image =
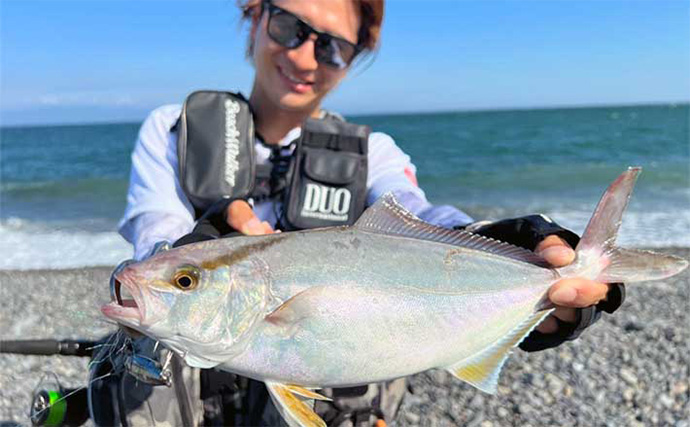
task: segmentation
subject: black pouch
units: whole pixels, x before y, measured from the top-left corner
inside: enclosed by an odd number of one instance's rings
[[[181,186],[197,213],[197,217],[213,204],[224,198],[233,199],[247,197],[252,191],[255,179],[254,134],[253,117],[248,103],[242,95],[229,92],[211,91],[197,91],[190,94],[185,101],[180,119],[175,126],[178,132],[178,155]]]
[[[367,158],[369,127],[332,119],[320,120],[308,119],[305,123],[295,149],[294,160],[289,174],[291,182],[284,203],[284,213],[281,226],[287,230],[292,230],[333,226],[352,225],[364,210],[366,200]]]

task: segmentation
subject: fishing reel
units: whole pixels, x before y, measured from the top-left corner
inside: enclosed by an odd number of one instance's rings
[[[34,391],[29,416],[33,426],[79,426],[85,423],[89,417],[86,388],[69,389],[62,386],[59,381],[56,374],[50,373],[43,377]]]

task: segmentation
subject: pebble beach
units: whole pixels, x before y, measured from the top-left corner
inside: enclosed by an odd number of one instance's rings
[[[444,371],[432,371],[416,375],[411,379],[411,393],[407,395],[395,425],[405,426],[419,425],[430,426],[576,426],[635,426],[666,425],[678,427],[690,427],[690,270],[667,280],[628,285],[626,302],[615,315],[606,315],[579,339],[554,349],[530,354],[517,350],[507,363],[501,375],[497,396],[490,396],[456,380]],[[0,271],[0,295],[2,302],[0,321],[0,339],[78,338],[98,339],[116,328],[101,317],[98,307],[108,300],[108,283],[111,267],[61,270]],[[29,425],[28,413],[32,392],[46,372],[55,372],[64,387],[86,386],[88,358],[60,356],[27,356],[0,354],[0,426]],[[655,249],[690,259],[690,249],[684,248]]]

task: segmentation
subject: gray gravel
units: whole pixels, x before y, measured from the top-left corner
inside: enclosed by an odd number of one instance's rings
[[[87,268],[68,270],[0,271],[0,299],[3,305],[0,321],[0,339],[34,339],[45,338],[68,339],[97,339],[116,329],[114,325],[106,322],[100,314],[99,306],[109,300],[108,282],[112,268]],[[74,388],[85,385],[88,377],[86,358],[61,356],[27,356],[0,354],[0,424],[10,421],[29,426],[28,412],[33,390],[46,372],[53,372],[57,374],[63,387]]]
[[[415,375],[412,380],[413,393],[407,396],[398,421],[400,425],[450,426],[461,425],[485,427],[511,425],[528,426],[532,425],[631,426],[664,425],[690,427],[690,272],[686,272],[668,280],[628,286],[626,304],[614,315],[605,317],[578,340],[547,351],[529,354],[519,351],[509,360],[501,376],[497,396],[489,396],[455,380],[442,370]],[[99,338],[115,328],[100,318],[98,306],[109,299],[107,285],[111,268],[90,268],[73,270],[20,272],[0,271],[0,295],[3,305],[0,321],[0,339],[57,338]],[[57,373],[64,386],[72,387],[84,385],[87,379],[87,359],[64,357],[0,355],[0,424],[13,423],[28,425],[27,413],[32,391],[44,373],[50,371]],[[665,251],[690,259],[690,249],[665,249]]]

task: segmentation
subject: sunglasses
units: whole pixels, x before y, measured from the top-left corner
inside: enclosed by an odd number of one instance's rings
[[[312,33],[316,35],[314,54],[317,62],[341,70],[348,66],[362,49],[358,46],[344,39],[315,29],[295,15],[273,4],[269,1],[263,1],[262,6],[269,11],[268,24],[268,34],[271,39],[278,44],[289,49],[293,49],[298,47],[308,40]]]

